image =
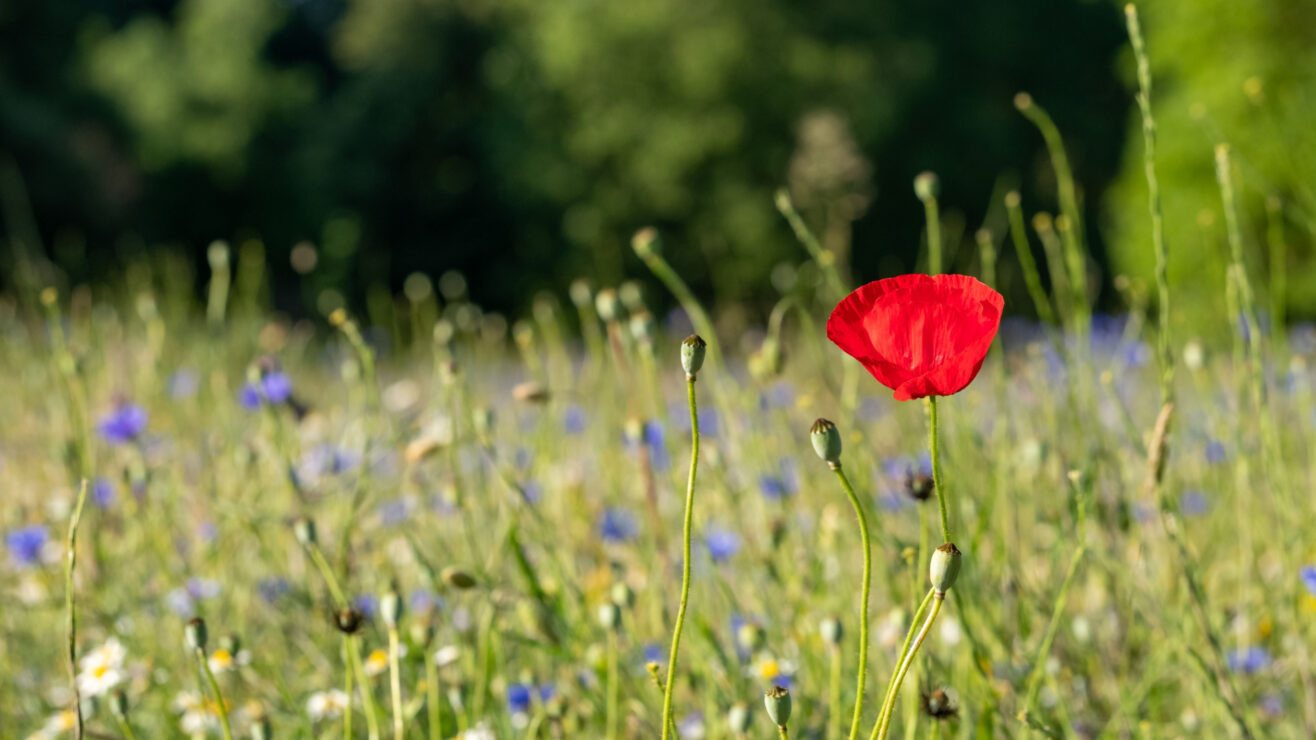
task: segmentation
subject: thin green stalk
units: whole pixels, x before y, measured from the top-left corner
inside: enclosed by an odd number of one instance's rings
[[[619,717],[619,709],[620,681],[618,663],[618,651],[616,630],[608,630],[607,637],[607,677],[606,718],[606,740],[616,740]]]
[[[688,313],[697,333],[711,340],[717,336],[710,317],[683,280],[661,255],[657,247],[657,233],[649,234],[653,241],[643,243],[638,234],[635,241],[635,251],[654,275],[659,278],[668,289],[678,300],[684,310]],[[716,368],[720,366],[721,358],[719,344],[715,341],[710,341],[707,353],[712,366]]]
[[[67,655],[70,684],[73,694],[75,721],[75,737],[79,740],[84,737],[84,725],[81,707],[81,699],[77,679],[77,657],[76,653],[77,619],[73,580],[76,564],[76,537],[86,500],[88,487],[87,481],[83,478],[71,517],[67,539],[67,552],[65,574],[65,608],[67,624]]]
[[[829,713],[827,735],[828,740],[835,740],[839,737],[840,733],[842,678],[841,651],[834,646],[830,651],[831,655],[830,666],[830,709]]]
[[[365,673],[354,636],[350,636],[348,649],[353,670],[356,675],[356,682],[360,685],[364,706],[364,712],[367,724],[368,737],[372,740],[378,740],[380,733],[376,707],[371,686]]]
[[[1029,680],[1024,707],[1021,714],[1026,715],[1030,713],[1037,699],[1045,673],[1045,665],[1055,637],[1058,631],[1067,599],[1067,595],[1080,563],[1086,551],[1086,545],[1080,545],[1073,554],[1065,577],[1056,596],[1051,619],[1034,659],[1034,666]]]
[[[394,736],[395,740],[402,740],[405,731],[403,713],[400,675],[398,630],[391,626],[388,630],[390,681],[390,688],[392,703],[392,713]]]
[[[135,740],[135,736],[131,728],[130,724],[125,717],[118,716],[116,719],[121,732],[126,740]]]
[[[871,551],[870,534],[866,516],[861,502],[850,483],[839,462],[835,462],[830,464],[851,503],[858,521],[863,551],[863,581],[861,590],[859,663],[856,682],[856,696],[849,739],[854,740],[858,737],[862,713],[868,659],[869,619],[869,608],[871,577]]]
[[[897,668],[902,663],[909,650],[918,626],[923,618],[935,594],[935,589],[930,589],[913,616],[905,638],[897,655]],[[876,740],[883,723],[891,696],[896,686],[894,673],[883,699],[882,710],[870,736],[870,740]]]
[[[932,609],[910,648],[904,657],[892,681],[892,689],[886,700],[880,720],[877,736],[877,740],[883,740],[887,735],[890,723],[894,713],[894,705],[905,676],[916,655],[937,617],[944,601],[944,594],[934,594]]]
[[[1272,196],[1266,199],[1267,225],[1267,241],[1269,249],[1269,276],[1270,280],[1272,337],[1281,342],[1285,336],[1287,287],[1287,248],[1285,240],[1282,209],[1282,203],[1278,197]]]
[[[673,691],[680,639],[687,609],[691,572],[691,548],[693,513],[693,500],[700,439],[694,376],[687,376],[688,401],[692,428],[692,447],[686,496],[683,529],[683,557],[680,602],[671,644],[667,674],[664,689],[662,724],[662,740],[668,740],[671,736]]]
[[[219,684],[209,666],[205,650],[197,646],[195,653],[203,672],[207,679],[214,696],[225,740],[232,740],[232,736],[227,709]]]
[[[1151,106],[1152,81],[1149,62],[1135,5],[1130,2],[1125,8],[1127,29],[1137,64],[1139,91],[1137,98],[1143,124],[1145,178],[1148,185],[1148,198],[1155,263],[1155,277],[1158,294],[1158,351],[1161,367],[1161,405],[1172,401],[1172,385],[1174,369],[1174,360],[1169,331],[1170,303],[1167,268],[1168,255],[1164,232],[1159,185],[1155,167],[1156,141],[1156,125]]]
[[[929,197],[920,197],[924,206],[928,245],[928,266],[929,274],[936,275],[942,273],[942,248],[941,229],[938,203],[935,195],[929,193]]]
[[[440,740],[442,736],[439,689],[438,684],[438,670],[434,653],[425,655],[427,699],[426,698],[430,740]]]
[[[349,608],[349,605],[344,596],[329,564],[317,544],[311,541],[306,547],[314,563],[324,579],[337,609]]]
[[[779,726],[778,728],[780,740],[789,740],[789,736],[787,727],[783,726]]]
[[[349,635],[343,634],[342,655],[344,663],[345,687],[345,694],[348,698],[343,718],[344,733],[343,737],[348,740],[353,738],[352,726],[353,714],[352,702],[353,690],[353,664],[350,652],[352,650],[351,639]]]
[[[1019,192],[1011,191],[1004,198],[1009,220],[1011,237],[1015,248],[1016,256],[1020,264],[1025,284],[1039,318],[1045,323],[1054,324],[1056,319],[1050,300],[1045,292],[1036,263],[1029,244],[1022,210]]]
[[[832,293],[835,300],[840,300],[848,292],[837,269],[835,255],[824,248],[804,222],[795,208],[788,192],[784,187],[777,191],[774,201],[778,210],[787,221],[799,242],[803,245],[823,273],[824,279]]]
[[[927,404],[929,423],[929,444],[934,486],[938,501],[941,525],[943,533],[943,542],[948,543],[952,541],[949,523],[948,509],[942,481],[938,441],[938,418],[936,397],[930,395],[927,399]]]

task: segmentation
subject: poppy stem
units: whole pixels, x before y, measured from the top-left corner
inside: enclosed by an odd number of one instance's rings
[[[892,680],[892,685],[887,697],[879,723],[877,740],[882,740],[886,737],[902,682],[908,670],[938,615],[944,599],[944,593],[934,595],[931,611],[910,648],[903,658]]]
[[[948,510],[943,487],[938,447],[938,419],[936,397],[930,396],[927,399],[928,403],[929,433],[929,443],[934,487],[936,492],[939,508],[940,518],[943,535],[943,542],[952,542],[949,524]]]
[[[674,627],[664,688],[662,727],[662,740],[668,740],[672,735],[672,700],[679,645],[688,603],[688,598],[691,575],[691,548],[693,513],[693,499],[696,476],[700,438],[694,374],[687,374],[687,388],[692,431],[692,448],[686,495],[683,529],[682,581],[678,613]]]
[[[852,487],[839,462],[830,464],[846,493],[855,512],[859,526],[863,550],[863,580],[861,592],[859,665],[857,678],[856,698],[849,738],[855,740],[858,736],[862,713],[867,666],[869,630],[869,599],[871,579],[871,549],[869,528],[862,504]]]
[[[934,596],[936,589],[930,589],[913,616],[910,626],[897,657],[897,666],[899,666],[907,653],[912,642],[918,625],[925,615]],[[888,701],[894,687],[894,674],[884,697],[881,712],[869,740],[876,740],[887,712]]]

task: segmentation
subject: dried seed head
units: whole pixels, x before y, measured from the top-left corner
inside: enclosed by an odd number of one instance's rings
[[[195,617],[188,621],[185,627],[185,638],[187,646],[192,650],[205,650],[208,639],[208,634],[205,622],[201,617]]]

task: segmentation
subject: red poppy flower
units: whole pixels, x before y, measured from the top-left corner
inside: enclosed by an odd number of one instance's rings
[[[836,345],[863,364],[876,379],[894,391],[896,400],[955,394],[975,379],[998,329],[1004,302],[1002,295],[971,276],[912,274],[871,282],[855,290],[838,304],[828,320],[827,335]]]

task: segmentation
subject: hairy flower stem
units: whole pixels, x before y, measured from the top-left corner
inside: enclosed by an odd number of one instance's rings
[[[195,652],[201,668],[207,679],[214,696],[225,740],[233,740],[227,710],[220,687],[209,665],[204,648],[197,647]]]
[[[835,740],[840,736],[840,724],[841,714],[840,709],[842,688],[841,683],[841,651],[833,645],[830,658],[830,709],[826,739]]]
[[[394,736],[395,740],[402,740],[405,731],[404,727],[399,660],[399,647],[398,632],[396,627],[390,627],[388,631],[389,653],[390,685],[392,704],[392,713]]]
[[[664,692],[662,723],[662,740],[668,740],[672,735],[672,700],[680,639],[687,609],[691,572],[691,548],[693,513],[693,500],[700,439],[694,376],[687,375],[688,399],[692,430],[692,447],[686,495],[683,531],[682,583],[678,613],[674,627]]]
[[[83,478],[71,518],[67,539],[67,555],[65,573],[65,606],[67,625],[67,653],[70,682],[73,694],[75,722],[75,737],[79,740],[84,737],[84,726],[77,677],[76,646],[77,622],[74,594],[74,583],[73,579],[76,563],[76,538],[78,528],[86,500],[88,487],[87,481]]]
[[[938,418],[936,397],[928,396],[927,401],[929,424],[929,443],[934,487],[936,492],[939,508],[941,525],[943,534],[943,542],[952,542],[949,524],[948,511],[942,480],[938,444]]]
[[[910,648],[903,658],[892,680],[892,686],[879,721],[878,731],[876,736],[877,740],[883,740],[887,735],[890,723],[894,713],[894,705],[904,678],[916,655],[937,617],[944,600],[944,594],[934,594],[931,611]]]
[[[914,638],[917,626],[923,618],[935,594],[935,589],[930,589],[916,611],[911,621],[910,626],[897,657],[897,667],[901,664],[907,653]],[[870,740],[876,739],[886,715],[889,701],[895,686],[895,674],[888,685],[887,691],[884,696],[881,712],[870,736]]]
[[[834,462],[831,466],[849,499],[858,521],[863,551],[863,581],[861,590],[859,663],[856,682],[856,697],[849,739],[855,740],[858,736],[862,713],[867,666],[869,630],[869,601],[871,578],[871,549],[869,528],[862,504],[841,467],[840,462]]]

